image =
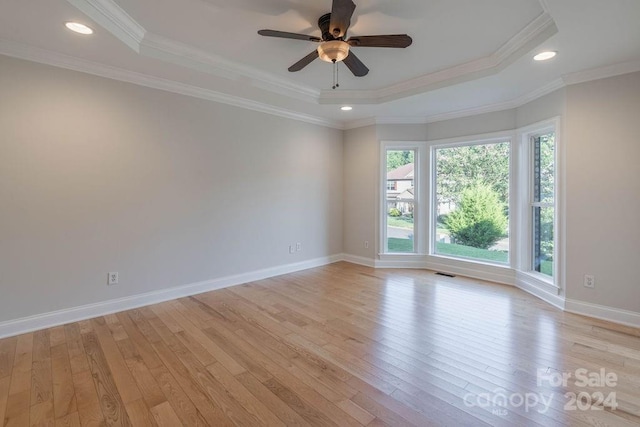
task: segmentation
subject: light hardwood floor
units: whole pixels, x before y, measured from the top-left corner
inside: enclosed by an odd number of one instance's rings
[[[0,418],[6,426],[153,425],[166,426],[285,425],[404,426],[555,425],[640,426],[640,330],[569,314],[560,311],[516,289],[463,278],[446,278],[429,271],[377,270],[345,263],[336,264],[138,309],[0,340]],[[617,382],[606,387],[579,387],[576,369],[595,375],[602,369],[617,376]],[[618,409],[587,403],[615,392]],[[573,374],[566,384],[555,387],[546,380],[564,373]],[[574,410],[566,410],[572,392],[579,396]],[[507,398],[506,406],[491,404],[500,396]],[[527,409],[522,400],[539,404]]]

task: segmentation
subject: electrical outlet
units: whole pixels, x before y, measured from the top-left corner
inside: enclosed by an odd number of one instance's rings
[[[289,253],[292,254],[295,252],[295,248],[294,245],[289,245]]]
[[[594,287],[595,289],[595,277],[592,275],[585,275],[584,278],[584,287],[593,289]]]
[[[368,241],[364,241],[364,248],[368,249],[369,247],[369,243]]]
[[[297,243],[296,244],[296,251],[300,251],[302,250],[302,246],[300,242],[299,242]]]
[[[113,285],[118,284],[119,278],[118,272],[109,272],[108,275],[108,285]]]

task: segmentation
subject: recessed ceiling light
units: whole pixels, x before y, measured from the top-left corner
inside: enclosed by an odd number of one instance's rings
[[[93,34],[93,30],[89,27],[83,24],[75,22],[69,22],[65,23],[65,25],[68,29],[75,32],[80,34],[87,35]]]
[[[543,51],[534,56],[534,60],[539,61],[543,61],[551,59],[557,55],[557,51]]]
[[[350,111],[354,108],[350,106],[344,106],[340,108],[342,109],[340,110],[345,111]]]

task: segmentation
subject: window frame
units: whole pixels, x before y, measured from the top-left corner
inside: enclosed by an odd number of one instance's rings
[[[520,254],[516,268],[520,272],[559,291],[563,281],[562,254],[563,230],[561,222],[563,215],[561,193],[563,183],[562,178],[560,117],[551,119],[518,129],[519,147],[519,202],[520,218],[518,234]],[[554,132],[554,182],[553,203],[535,201],[534,186],[534,138],[549,134]],[[553,257],[553,276],[549,276],[534,269],[533,249],[534,239],[534,224],[533,211],[535,207],[546,208],[550,207],[554,209],[553,230],[553,240],[554,244]]]
[[[514,207],[516,206],[514,194],[514,186],[517,171],[514,166],[514,132],[500,132],[488,135],[479,135],[460,138],[444,141],[436,141],[430,147],[430,161],[429,170],[431,186],[429,225],[429,255],[434,257],[505,268],[512,268],[514,264],[516,249],[514,242],[515,222],[513,218]],[[509,242],[508,261],[504,263],[473,258],[440,254],[436,252],[437,204],[437,162],[436,151],[440,149],[493,144],[506,142],[509,146],[509,213],[508,224]]]
[[[423,254],[425,253],[425,240],[426,228],[423,224],[423,219],[424,215],[423,210],[428,209],[428,204],[423,190],[425,173],[425,159],[429,157],[426,154],[426,141],[381,141],[380,148],[380,176],[378,196],[379,200],[378,214],[380,215],[379,242],[379,257],[410,257]],[[414,150],[414,177],[413,181],[414,187],[413,215],[414,221],[414,252],[389,252],[388,248],[387,229],[387,200],[386,196],[387,190],[387,151],[404,151]]]

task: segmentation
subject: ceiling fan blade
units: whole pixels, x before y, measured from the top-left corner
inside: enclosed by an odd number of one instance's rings
[[[320,42],[322,40],[318,37],[295,33],[279,31],[275,30],[264,29],[258,31],[258,34],[264,36],[282,38],[301,40],[316,42]]]
[[[296,72],[301,70],[312,62],[316,59],[318,58],[318,54],[317,50],[315,50],[297,62],[287,69],[291,72]]]
[[[356,7],[352,0],[333,0],[330,23],[329,33],[335,38],[344,37],[350,25],[351,18],[354,12]]]
[[[412,38],[405,34],[397,34],[395,35],[385,35],[363,36],[352,37],[347,41],[351,46],[362,47],[375,47],[398,48],[406,48],[412,44]]]
[[[369,70],[355,54],[351,50],[347,57],[343,61],[345,64],[354,75],[358,77],[362,77],[368,74]]]

